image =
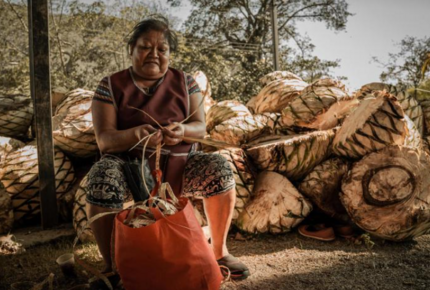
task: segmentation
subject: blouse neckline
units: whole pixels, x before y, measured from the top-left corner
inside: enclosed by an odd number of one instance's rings
[[[157,81],[153,86],[149,87],[142,87],[138,85],[135,79],[133,71],[131,66],[130,65],[129,70],[130,74],[133,82],[136,87],[147,96],[151,96],[155,93],[156,89],[160,86],[164,79],[164,76]]]

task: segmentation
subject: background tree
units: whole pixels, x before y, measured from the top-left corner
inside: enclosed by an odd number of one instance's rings
[[[169,15],[167,11],[156,5],[146,6],[139,1],[129,0],[116,0],[109,6],[103,1],[95,1],[90,4],[75,0],[49,0],[50,55],[51,86],[54,90],[60,88],[71,90],[79,87],[85,89],[94,90],[99,82],[104,76],[125,68],[130,65],[129,58],[126,48],[126,38],[133,27],[138,21],[151,14],[161,12],[165,15]],[[6,90],[24,89],[28,95],[29,74],[27,13],[26,0],[0,0],[0,11],[2,16],[0,22],[0,90]],[[179,21],[173,19],[174,23]]]
[[[388,61],[384,62],[376,58],[373,60],[383,65],[384,69],[380,76],[381,80],[385,82],[393,81],[399,84],[411,86],[418,87],[421,81],[428,77],[429,77],[430,71],[423,70],[423,67],[430,51],[430,37],[425,37],[421,39],[414,37],[407,36],[397,45],[400,49],[400,51],[396,53],[390,53]]]
[[[187,41],[186,45],[194,46],[200,51],[197,53],[206,53],[209,49],[214,51],[225,60],[232,65],[229,70],[223,71],[216,81],[223,84],[227,81],[225,75],[236,77],[240,80],[244,79],[245,83],[238,87],[233,85],[227,92],[222,86],[215,91],[216,97],[221,98],[227,94],[235,98],[248,98],[259,92],[258,79],[272,69],[270,5],[271,0],[219,0],[215,1],[203,0],[189,0],[194,8],[186,23],[184,36]],[[313,47],[309,39],[300,35],[297,29],[297,22],[306,20],[325,23],[328,29],[340,30],[344,29],[349,15],[348,4],[343,0],[311,0],[283,1],[277,0],[279,34],[281,45],[281,69],[295,72],[309,81],[321,75],[327,75],[330,69],[338,65],[337,61],[322,61],[312,55]],[[168,0],[173,6],[181,4],[181,0]],[[212,68],[200,67],[204,71]]]
[[[190,0],[195,8],[181,33],[179,51],[175,54],[173,66],[188,72],[203,70],[211,80],[213,94],[216,99],[237,99],[245,102],[251,97],[257,94],[261,88],[258,82],[260,77],[273,70],[271,47],[270,0],[242,0],[224,1]],[[157,12],[167,16],[175,28],[178,24],[178,20],[171,16],[167,8],[154,4],[148,4],[135,0],[115,0],[108,5],[106,1],[84,2],[77,0],[49,0],[50,16],[51,80],[52,88],[56,89],[60,87],[69,90],[80,87],[91,90],[95,89],[100,79],[104,76],[127,67],[130,63],[125,40],[135,23],[146,16]],[[297,32],[296,25],[298,21],[307,20],[325,22],[328,28],[339,30],[344,29],[349,14],[345,0],[313,0],[283,1],[277,0],[281,45],[281,69],[295,72],[308,81],[312,81],[322,76],[330,75],[330,69],[338,65],[338,61],[324,61],[312,55],[313,46],[307,37],[303,37]],[[0,75],[1,89],[10,88],[29,87],[27,9],[25,0],[0,0],[0,10],[4,16],[0,20]]]
[[[29,83],[28,42],[29,38],[28,35],[27,18],[25,2],[14,3],[8,0],[4,1],[0,1],[0,86],[1,90],[12,91],[19,89],[29,88]]]

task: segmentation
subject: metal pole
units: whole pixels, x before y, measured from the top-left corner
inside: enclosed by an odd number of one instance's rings
[[[32,99],[33,99],[36,128],[36,134],[38,158],[39,186],[39,192],[41,211],[41,220],[43,229],[50,228],[58,225],[58,214],[56,196],[53,141],[52,136],[52,117],[50,86],[49,40],[48,23],[48,5],[47,0],[28,0],[29,41],[30,69],[30,83]]]
[[[279,62],[279,51],[278,49],[279,45],[278,32],[277,15],[276,0],[272,0],[271,3],[271,12],[272,32],[272,37],[273,53],[273,57],[274,69],[275,71],[279,70],[280,67]]]

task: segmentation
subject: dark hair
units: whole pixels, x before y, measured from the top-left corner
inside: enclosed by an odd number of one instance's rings
[[[132,31],[130,32],[130,36],[127,42],[127,49],[130,54],[133,52],[129,50],[136,45],[137,40],[141,35],[146,33],[152,30],[162,32],[168,42],[170,51],[175,52],[178,46],[178,42],[176,33],[169,28],[169,23],[166,18],[161,16],[156,17],[143,20],[136,24]]]

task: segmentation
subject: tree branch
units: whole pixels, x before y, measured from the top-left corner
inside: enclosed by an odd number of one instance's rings
[[[303,15],[298,15],[294,17],[297,18],[312,18],[316,17],[323,16],[322,14],[310,14],[306,15],[307,14]]]
[[[12,10],[20,21],[27,33],[28,33],[28,28],[24,21],[23,20],[22,16],[16,11],[14,7],[10,1],[11,0],[7,0],[7,2]]]
[[[24,51],[22,51],[10,41],[9,40],[5,38],[4,40],[9,44],[11,45],[13,50],[18,52],[28,57],[28,53]]]
[[[252,18],[253,22],[255,22],[255,16],[250,9],[249,5],[249,1],[248,0],[244,0],[243,2],[242,0],[243,5],[247,12]]]
[[[52,0],[50,0],[51,12],[51,16],[55,33],[55,35],[57,40],[60,59],[62,69],[65,76],[68,76],[65,66],[64,60],[63,57],[61,41],[59,34],[59,31],[56,23],[55,18],[53,11],[53,7]],[[61,14],[62,16],[62,11]]]
[[[62,22],[62,18],[64,13],[64,7],[66,3],[66,0],[63,0],[62,3],[60,13],[59,24],[60,26]]]
[[[305,56],[305,50],[298,40],[297,41],[296,36],[287,29],[286,30],[287,34],[290,35],[299,48],[301,52],[302,56],[303,59]]]
[[[279,26],[279,30],[282,30],[290,20],[294,18],[301,12],[310,8],[321,6],[328,6],[332,4],[332,3],[330,0],[329,2],[321,3],[316,3],[309,5],[303,7],[294,12],[293,14],[288,17],[287,18],[284,23]]]

